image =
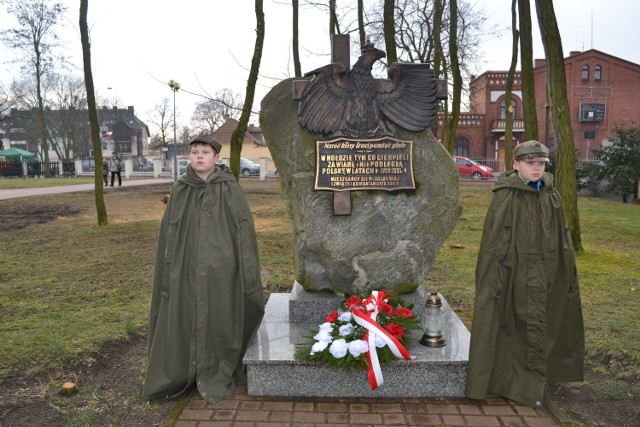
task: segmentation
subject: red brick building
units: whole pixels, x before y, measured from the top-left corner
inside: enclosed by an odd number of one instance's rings
[[[572,52],[565,60],[565,70],[570,113],[575,146],[581,158],[593,157],[591,150],[598,147],[615,136],[614,129],[633,125],[640,126],[640,105],[639,101],[640,85],[640,65],[596,50],[592,49],[584,52]],[[534,71],[535,92],[538,115],[539,135],[545,135],[545,125],[549,130],[549,146],[555,146],[555,136],[552,124],[545,122],[545,85],[547,74],[544,60],[536,60]]]
[[[640,127],[640,105],[638,101],[640,84],[640,65],[596,50],[592,49],[584,52],[572,52],[565,60],[568,98],[575,146],[581,158],[593,157],[592,150],[600,146],[615,135],[614,131],[616,127],[635,125]],[[454,155],[497,161],[502,158],[504,150],[505,116],[506,109],[505,94],[507,71],[488,71],[470,81],[469,112],[461,112],[454,148]],[[553,150],[557,144],[552,122],[546,119],[547,107],[545,94],[547,73],[545,60],[536,60],[534,71],[535,94],[538,117],[538,137]],[[514,114],[513,137],[515,144],[523,143],[524,121],[520,71],[515,76],[512,92],[512,106]],[[438,129],[443,125],[441,116],[438,120]],[[494,164],[496,170],[502,170],[498,164]],[[548,129],[549,139],[544,141]]]

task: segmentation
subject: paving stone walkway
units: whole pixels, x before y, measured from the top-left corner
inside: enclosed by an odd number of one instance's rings
[[[403,399],[339,398],[269,398],[247,396],[246,386],[239,386],[235,393],[222,401],[212,404],[202,400],[194,389],[185,407],[175,422],[174,427],[256,427],[277,426],[318,427],[419,426],[561,426],[560,422],[548,408],[533,408],[500,398],[493,398],[481,401],[459,398],[451,399],[409,398]]]

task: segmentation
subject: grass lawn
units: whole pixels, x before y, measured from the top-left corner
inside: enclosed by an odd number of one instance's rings
[[[87,184],[93,183],[95,182],[93,177],[73,177],[69,178],[58,177],[54,178],[4,178],[0,179],[0,190],[19,189],[45,187],[62,186],[66,185]]]
[[[3,243],[0,252],[0,382],[17,375],[34,374],[62,369],[67,365],[87,362],[113,343],[133,335],[145,335],[146,331],[155,248],[159,223],[165,206],[160,200],[169,191],[170,183],[126,188],[105,194],[110,224],[97,227],[93,194],[86,192],[0,201],[0,229]],[[577,257],[587,342],[587,366],[615,380],[635,378],[640,374],[640,321],[638,315],[640,289],[640,206],[606,199],[579,197],[582,241],[585,251]],[[473,307],[475,265],[484,217],[491,195],[491,185],[460,183],[463,213],[454,230],[443,246],[424,284],[426,289],[441,291],[469,328]],[[293,235],[278,181],[241,181],[256,221],[265,293],[289,291],[293,282]],[[24,215],[35,219],[45,214],[47,221],[35,221],[23,228],[11,228],[12,218]],[[612,392],[626,394],[635,399],[640,398],[640,388],[621,387]],[[59,178],[66,184],[80,180],[75,178]],[[30,179],[5,181],[54,181]]]

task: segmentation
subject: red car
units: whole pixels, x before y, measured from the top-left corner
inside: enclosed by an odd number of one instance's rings
[[[468,158],[459,156],[454,156],[454,160],[458,169],[459,175],[462,178],[472,178],[475,180],[488,179],[493,178],[493,169],[487,166],[481,165]]]

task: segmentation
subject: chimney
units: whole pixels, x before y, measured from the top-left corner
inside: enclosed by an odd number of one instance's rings
[[[544,66],[546,66],[546,59],[535,59],[534,62],[534,68],[538,68]]]

